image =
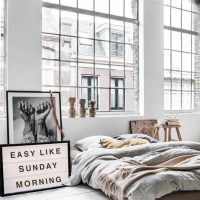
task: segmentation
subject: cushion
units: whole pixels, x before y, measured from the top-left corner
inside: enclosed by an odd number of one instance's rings
[[[103,148],[109,149],[113,149],[126,147],[138,145],[145,144],[149,143],[148,142],[148,140],[142,139],[133,139],[125,140],[121,141],[117,140],[102,139],[101,138],[100,143]]]
[[[133,134],[126,134],[115,136],[114,138],[118,140],[124,140],[136,138],[139,139],[145,139],[149,141],[151,143],[155,143],[159,142],[159,141],[147,135],[139,133],[140,134],[135,134],[137,133]]]
[[[135,121],[130,121],[131,132],[134,134],[135,133],[141,133],[147,135],[151,137],[155,137],[154,136],[156,129],[155,125],[157,124],[157,120],[133,120]],[[159,139],[157,135],[157,138],[154,139]]]
[[[108,139],[112,140],[114,138],[107,136],[100,135],[96,136],[91,136],[77,141],[74,145],[74,147],[80,150],[81,151],[85,151],[92,148],[101,148],[100,140],[103,139]]]

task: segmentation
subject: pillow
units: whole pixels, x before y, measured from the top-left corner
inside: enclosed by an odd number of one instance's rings
[[[145,139],[149,141],[151,143],[158,143],[159,141],[147,135],[139,133],[140,134],[125,134],[113,137],[118,140],[124,140],[136,138],[141,139]]]
[[[133,139],[125,140],[121,141],[117,140],[101,139],[100,142],[100,143],[103,148],[110,149],[114,149],[126,147],[138,145],[145,144],[149,143],[148,140],[142,139]]]
[[[113,140],[113,138],[108,136],[98,135],[100,136],[91,136],[77,141],[74,145],[74,147],[82,151],[85,151],[92,148],[101,148],[100,140],[103,139],[108,139]]]

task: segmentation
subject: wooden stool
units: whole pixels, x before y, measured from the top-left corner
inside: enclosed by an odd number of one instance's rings
[[[178,138],[179,141],[182,141],[182,139],[179,128],[182,126],[180,125],[167,125],[164,124],[160,125],[156,125],[156,130],[154,136],[154,138],[158,137],[159,133],[159,129],[162,128],[164,129],[164,135],[165,133],[164,137],[164,141],[166,142],[171,141],[175,141],[177,140],[173,140],[171,137],[172,128],[175,128],[176,130],[176,131]]]

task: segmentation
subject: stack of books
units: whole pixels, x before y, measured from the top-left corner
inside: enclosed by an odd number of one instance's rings
[[[170,126],[175,125],[180,125],[179,119],[172,117],[168,117],[164,119],[162,124],[168,125],[172,125]]]

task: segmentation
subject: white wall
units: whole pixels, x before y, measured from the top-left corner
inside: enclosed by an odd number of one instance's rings
[[[142,20],[140,24],[141,28],[140,37],[143,41],[140,45],[144,44],[144,48],[140,47],[141,54],[144,59],[143,62],[141,57],[141,71],[143,75],[140,80],[145,80],[139,85],[144,86],[144,95],[141,99],[144,103],[144,116],[139,117],[129,116],[113,116],[98,116],[95,118],[88,118],[82,119],[78,118],[74,119],[63,118],[63,125],[66,136],[66,139],[70,139],[72,143],[81,137],[92,135],[101,134],[115,135],[117,134],[129,132],[129,120],[145,118],[143,119],[155,118],[159,119],[164,117],[163,112],[163,37],[162,18],[163,14],[162,7],[162,1],[158,0],[144,0],[143,4],[144,12],[140,12],[141,18]],[[41,0],[8,0],[8,76],[8,89],[13,90],[41,90]],[[182,127],[181,131],[183,136],[183,139],[188,140],[200,141],[200,114],[180,114],[176,115],[181,119]],[[6,130],[6,119],[2,119],[0,122],[1,132],[0,143],[6,143],[6,139],[7,135]]]

